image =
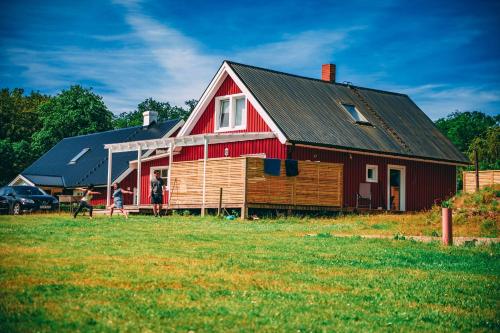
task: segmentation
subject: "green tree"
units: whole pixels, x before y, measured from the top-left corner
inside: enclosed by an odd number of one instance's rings
[[[0,139],[0,186],[1,186],[7,183],[15,177],[17,173],[15,169],[12,166],[15,159],[15,155],[12,147],[12,143],[7,139]]]
[[[500,169],[500,126],[493,126],[488,129],[483,135],[478,137],[473,140],[469,148],[469,157],[471,161],[474,161],[474,151],[476,148],[478,152],[479,168],[483,170],[494,169]]]
[[[186,107],[173,106],[168,102],[161,102],[157,101],[152,98],[149,98],[138,104],[137,109],[131,112],[125,112],[120,114],[113,119],[113,128],[122,128],[142,125],[143,121],[143,112],[148,111],[154,111],[158,113],[158,121],[162,122],[164,121],[176,119],[187,119],[194,108],[197,102],[196,100],[189,100],[185,102]]]
[[[0,120],[0,139],[8,139],[12,142],[29,139],[34,132],[41,128],[41,124],[36,111],[37,107],[50,99],[50,97],[33,91],[28,95],[24,95],[24,90],[20,88],[15,88],[11,90],[5,88],[0,90]]]
[[[0,186],[8,182],[35,160],[38,156],[32,152],[30,143],[32,135],[42,127],[36,110],[38,106],[50,100],[51,97],[35,92],[26,95],[23,89],[17,88],[10,90],[5,88],[0,90],[0,139],[1,143],[0,152]]]
[[[41,129],[32,136],[32,145],[34,153],[38,155],[43,154],[63,138],[68,137],[104,131],[112,129],[112,119],[113,115],[107,108],[102,99],[102,97],[92,92],[93,90],[76,85],[72,86],[68,90],[64,90],[59,94],[47,102],[42,104],[37,108],[37,112],[42,125]]]
[[[490,116],[478,111],[468,112],[457,112],[452,113],[445,118],[438,119],[435,124],[441,132],[446,135],[459,150],[467,154],[470,145],[474,139],[482,135],[491,127],[498,124],[500,121],[500,115],[494,116]]]

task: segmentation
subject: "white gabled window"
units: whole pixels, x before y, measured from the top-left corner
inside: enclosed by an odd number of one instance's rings
[[[341,104],[355,122],[360,123],[369,123],[367,119],[363,116],[363,114],[359,112],[359,111],[354,105],[350,104]]]
[[[86,153],[91,149],[89,148],[84,148],[75,156],[70,160],[68,164],[76,164],[77,161]]]
[[[377,183],[378,181],[378,165],[366,165],[366,182],[370,182]]]
[[[218,132],[246,129],[246,99],[244,94],[237,94],[226,96],[216,97],[215,102],[215,131]]]

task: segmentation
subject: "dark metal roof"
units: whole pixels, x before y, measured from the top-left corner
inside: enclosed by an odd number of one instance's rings
[[[62,177],[60,176],[38,175],[24,174],[23,176],[29,180],[33,183],[39,186],[49,186],[64,187],[64,182]]]
[[[291,142],[355,150],[390,154],[452,162],[469,163],[468,159],[440,132],[426,115],[407,95],[323,81],[227,61],[228,64],[251,92],[287,138]],[[359,124],[354,122],[340,104],[353,104],[372,125]]]
[[[138,126],[86,135],[67,138],[62,140],[25,170],[21,174],[37,185],[54,186],[60,186],[58,182],[56,185],[54,181],[58,176],[66,187],[73,187],[91,185],[102,185],[107,183],[107,152],[104,148],[104,144],[161,138],[174,128],[181,120],[172,120],[146,127]],[[129,161],[137,158],[137,152],[113,153],[112,179],[115,179],[129,167]],[[86,147],[91,149],[77,160],[75,164],[68,164],[70,160]],[[54,182],[50,184],[42,184],[50,181]]]

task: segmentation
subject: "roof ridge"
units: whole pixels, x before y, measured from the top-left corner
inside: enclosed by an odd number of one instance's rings
[[[350,87],[354,87],[358,89],[369,90],[381,93],[390,94],[401,96],[407,96],[406,94],[390,91],[371,88],[353,85],[351,84],[335,82],[324,81],[324,80],[306,76],[295,74],[285,72],[251,65],[236,62],[229,60],[223,60],[231,65],[232,64],[269,72],[298,78],[305,79],[331,85],[337,85],[349,88]]]
[[[68,137],[63,138],[62,140],[71,139],[81,137],[96,135],[113,132],[135,129],[141,129],[148,126],[137,125],[136,126],[132,126],[128,127],[115,129],[104,131],[86,134],[84,134]],[[179,118],[177,119],[171,119],[157,123],[157,125],[164,124],[168,122],[174,122],[174,121],[178,122],[182,120]]]

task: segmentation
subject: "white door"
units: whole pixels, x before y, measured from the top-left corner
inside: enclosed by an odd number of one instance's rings
[[[405,166],[397,165],[388,165],[387,172],[387,210],[404,211],[406,210],[406,170]]]

